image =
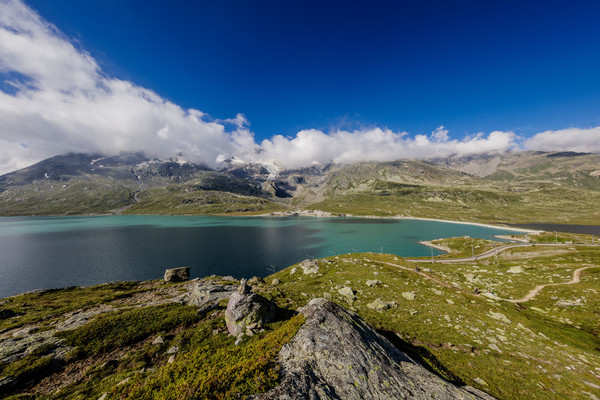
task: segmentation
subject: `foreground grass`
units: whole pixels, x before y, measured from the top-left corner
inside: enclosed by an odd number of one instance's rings
[[[49,323],[53,322],[67,313],[76,310],[84,310],[120,299],[126,298],[148,289],[137,282],[118,282],[88,287],[78,287],[34,292],[10,297],[0,301],[0,309],[15,315],[17,318],[0,319],[0,333],[7,330],[12,329],[35,322],[45,321]]]
[[[600,396],[600,252],[600,248],[574,244],[558,248],[539,246],[512,249],[489,259],[460,264],[421,265],[421,271],[416,271],[415,265],[393,255],[368,253],[339,255],[316,261],[319,267],[316,273],[304,274],[302,268],[291,266],[267,278],[268,283],[277,278],[279,285],[256,284],[254,289],[291,312],[315,297],[326,297],[352,310],[402,345],[404,350],[447,379],[475,386],[501,399],[586,399]],[[165,288],[175,295],[186,284],[166,285],[151,282],[115,284],[23,295],[5,299],[1,307],[19,311],[22,315],[0,321],[9,327],[23,317],[29,325],[40,323],[49,329],[53,321],[60,321],[62,313],[103,305],[113,306],[109,311],[96,316],[88,324],[56,335],[70,350],[63,365],[53,365],[50,348],[41,348],[17,362],[0,365],[0,378],[11,375],[25,381],[49,375],[40,384],[13,394],[11,399],[42,398],[89,399],[106,395],[105,399],[154,399],[241,398],[267,390],[278,383],[277,353],[303,323],[300,315],[269,324],[263,331],[235,346],[235,338],[228,336],[223,316],[225,301],[215,310],[199,313],[197,309],[177,304],[140,307],[136,295],[147,295],[144,291]],[[546,287],[529,302],[514,304],[502,299],[521,298],[538,284],[570,282],[574,270],[584,266],[594,267],[584,271],[578,284]],[[446,240],[460,250],[468,243],[466,237]],[[344,287],[351,287],[353,295],[345,295]],[[53,381],[63,381],[57,388],[52,387]]]
[[[186,284],[161,284],[154,282],[104,285],[88,288],[76,288],[29,294],[5,299],[3,306],[19,310],[23,314],[5,319],[6,326],[11,329],[18,326],[13,320],[26,319],[26,326],[36,326],[35,332],[47,331],[56,338],[20,359],[9,363],[0,362],[0,379],[7,377],[16,378],[20,385],[16,393],[3,392],[9,399],[58,398],[70,399],[109,398],[149,399],[242,398],[248,395],[265,391],[278,384],[279,375],[276,359],[282,345],[291,339],[304,320],[301,316],[290,317],[267,325],[263,330],[236,347],[234,338],[228,335],[224,320],[224,301],[217,309],[207,312],[199,312],[197,308],[174,303],[144,306],[138,299],[166,300],[162,293],[179,294]],[[102,312],[92,317],[90,321],[74,329],[49,332],[72,314],[102,305]],[[54,357],[56,351],[68,352],[60,361]],[[146,292],[155,290],[156,294],[152,296]]]
[[[117,398],[138,399],[198,399],[218,399],[243,398],[247,395],[264,392],[276,385],[278,381],[276,358],[282,346],[290,340],[303,322],[302,316],[296,316],[287,321],[271,325],[269,332],[251,339],[241,346],[234,346],[234,338],[221,334],[215,338],[212,330],[222,328],[222,320],[198,328],[186,335],[192,350],[183,354],[172,363],[164,366],[155,372],[140,376],[120,388],[113,390],[111,394]]]
[[[122,311],[100,315],[91,322],[77,329],[60,332],[56,335],[64,339],[67,345],[76,348],[80,356],[95,355],[139,342],[153,334],[163,331],[167,331],[180,326],[186,327],[198,321],[199,317],[196,308],[175,304],[129,309]]]
[[[425,274],[441,281],[443,285],[414,271],[415,266],[391,255],[371,254],[348,254],[320,261],[318,274],[305,275],[300,268],[289,268],[272,275],[281,281],[274,297],[291,307],[300,306],[313,297],[328,297],[354,310],[376,328],[394,332],[406,341],[424,349],[431,366],[442,365],[454,376],[501,399],[560,399],[593,398],[584,393],[600,396],[600,343],[598,339],[600,299],[600,268],[585,271],[581,283],[569,286],[554,286],[529,302],[517,305],[496,298],[484,289],[490,289],[502,297],[521,297],[538,284],[549,282],[566,282],[571,279],[572,271],[583,264],[600,266],[600,248],[581,247],[557,255],[538,248],[535,253],[516,254],[462,265],[435,264]],[[346,285],[354,290],[354,297],[344,296],[338,291]],[[389,308],[373,309],[375,299],[385,302]],[[523,273],[507,273],[512,267],[523,266]],[[474,294],[475,286],[491,295]],[[375,286],[367,286],[367,280],[379,280]]]

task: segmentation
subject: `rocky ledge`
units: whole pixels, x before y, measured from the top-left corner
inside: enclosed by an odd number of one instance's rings
[[[267,393],[255,396],[256,400],[287,399],[483,399],[489,400],[495,398],[470,386],[459,387],[430,372],[403,353],[355,314],[326,299],[314,299],[300,310],[307,320],[289,344],[284,346],[279,355],[279,362],[282,369],[282,383]]]

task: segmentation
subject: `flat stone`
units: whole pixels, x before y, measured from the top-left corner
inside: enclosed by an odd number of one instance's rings
[[[159,345],[164,343],[164,339],[160,336],[158,336],[153,340],[152,345]]]
[[[22,329],[21,329],[13,333],[12,336],[14,338],[22,338],[28,336],[38,330],[37,329],[36,327],[27,327]]]
[[[490,311],[489,313],[491,317],[497,320],[510,324],[511,322],[511,320],[503,314]]]
[[[193,286],[185,301],[187,305],[199,307],[206,307],[211,305],[215,305],[221,301],[230,297],[231,295],[237,288],[236,286],[227,284],[221,285],[208,282],[199,282]]]
[[[380,311],[388,309],[392,307],[393,303],[383,301],[379,298],[376,299],[376,300],[371,303],[367,304],[367,307],[375,310]]]
[[[408,300],[414,300],[416,296],[414,292],[403,292],[401,296]]]

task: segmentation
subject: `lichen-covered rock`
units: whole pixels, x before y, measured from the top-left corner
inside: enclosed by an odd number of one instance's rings
[[[181,282],[189,280],[190,274],[190,267],[178,267],[176,268],[166,269],[164,276],[164,282]]]
[[[351,288],[347,286],[345,286],[338,290],[338,292],[339,294],[346,297],[353,297],[354,295],[354,290]]]
[[[382,284],[382,281],[378,280],[367,280],[366,283],[367,286],[372,287]]]
[[[236,289],[235,285],[220,285],[208,282],[199,282],[193,286],[184,302],[188,305],[202,308],[209,307],[217,304],[222,300],[229,298]]]
[[[299,311],[306,317],[306,321],[291,341],[280,350],[279,360],[283,373],[282,383],[271,391],[254,397],[261,400],[282,399],[437,399],[443,400],[458,399],[495,399],[485,393],[470,387],[458,387],[428,371],[396,348],[386,339],[375,331],[358,316],[325,299],[315,299]]]
[[[367,304],[367,308],[373,309],[379,311],[385,310],[393,307],[396,306],[396,302],[389,302],[383,301],[379,298],[376,299],[376,300],[371,303]]]
[[[246,334],[249,326],[253,328],[259,328],[274,319],[276,308],[274,304],[265,298],[255,293],[250,292],[251,289],[243,279],[237,292],[233,293],[230,298],[225,313],[225,319],[228,331],[231,335],[236,337],[242,334]]]
[[[249,284],[266,284],[266,283],[263,278],[255,276],[251,278],[248,281]]]
[[[417,297],[416,296],[414,292],[403,292],[402,295],[405,299],[413,301],[411,300],[413,300]]]
[[[300,267],[302,268],[304,274],[308,274],[309,275],[318,273],[319,269],[319,267],[315,260],[306,259],[300,263]]]

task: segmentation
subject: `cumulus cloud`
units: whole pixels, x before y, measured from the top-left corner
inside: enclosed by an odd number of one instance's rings
[[[416,135],[379,128],[327,132],[311,129],[300,131],[291,139],[278,135],[257,144],[243,113],[225,120],[215,120],[196,109],[185,109],[134,83],[107,76],[92,57],[20,0],[0,0],[0,174],[23,167],[48,157],[69,152],[92,152],[114,154],[125,151],[143,151],[149,155],[168,156],[183,152],[184,158],[214,167],[223,159],[233,156],[249,161],[278,163],[282,167],[293,168],[331,162],[339,163],[372,160],[388,161],[403,158],[423,158],[505,151],[515,147],[516,135],[511,132],[495,132],[466,137],[461,140],[451,139],[443,126],[428,135]]]
[[[0,171],[5,172],[56,154],[85,151],[112,154],[124,151],[143,151],[150,154],[169,155],[183,151],[185,156],[214,166],[218,155],[224,152],[235,153],[238,139],[243,143],[250,134],[245,127],[245,118],[241,115],[224,122],[208,121],[202,112],[192,109],[184,109],[151,91],[129,82],[105,76],[93,58],[84,51],[80,50],[54,27],[21,2],[16,0],[0,0],[0,69],[6,90],[0,91]],[[233,137],[225,128],[228,123],[239,131]]]
[[[246,155],[253,161],[277,161],[290,169],[309,165],[316,162],[323,163],[344,163],[360,161],[389,161],[405,158],[426,158],[485,153],[497,153],[506,151],[515,147],[516,134],[509,132],[493,132],[486,136],[480,134],[460,140],[450,140],[446,129],[440,127],[429,135],[417,135],[411,138],[406,132],[396,133],[387,129],[377,128],[353,131],[338,131],[327,134],[318,130],[305,130],[298,132],[294,138],[288,138],[278,135],[269,140],[265,140],[260,144],[258,153]]]
[[[559,130],[551,130],[539,133],[524,142],[524,147],[529,150],[552,151],[568,151],[581,152],[600,153],[600,127],[588,128],[590,129],[571,128]]]

